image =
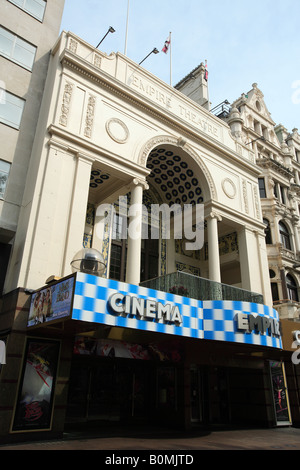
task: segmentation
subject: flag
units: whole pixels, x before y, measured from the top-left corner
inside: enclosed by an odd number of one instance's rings
[[[170,44],[171,41],[170,36],[166,39],[166,40],[162,49],[162,53],[163,52],[167,54]]]
[[[205,60],[205,67],[204,78],[207,82],[208,80],[208,73],[207,64],[207,60]]]

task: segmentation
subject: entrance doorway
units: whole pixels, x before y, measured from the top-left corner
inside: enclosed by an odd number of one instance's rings
[[[134,361],[107,359],[102,360],[100,359],[93,361],[74,361],[71,370],[66,423],[70,423],[92,421],[98,420],[115,422],[126,421],[147,420],[152,398],[151,390],[152,376],[153,372],[151,367],[144,363],[141,364]]]
[[[229,393],[228,372],[226,368],[220,367],[201,367],[193,366],[190,370],[190,395],[191,417],[191,422],[206,425],[210,424],[215,425],[224,425],[230,423],[230,408]]]

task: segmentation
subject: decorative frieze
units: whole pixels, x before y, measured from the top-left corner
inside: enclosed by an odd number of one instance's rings
[[[247,183],[245,179],[244,179],[242,183],[243,198],[245,210],[246,213],[249,214],[249,206],[248,202],[247,187]]]
[[[77,50],[78,42],[72,38],[70,38],[69,45],[69,50],[74,53],[76,54]]]
[[[91,137],[95,111],[96,97],[92,95],[89,95],[87,109],[85,123],[84,135],[89,138]]]
[[[67,126],[68,116],[70,108],[70,104],[73,90],[73,84],[70,82],[66,82],[64,90],[61,108],[61,115],[59,121],[61,125],[66,127]]]

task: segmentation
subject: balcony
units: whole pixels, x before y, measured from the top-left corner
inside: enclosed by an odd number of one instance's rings
[[[263,295],[232,286],[216,282],[183,272],[177,271],[177,272],[145,281],[140,284],[141,286],[165,292],[177,294],[182,296],[199,300],[228,300],[250,302],[260,304],[264,304]]]

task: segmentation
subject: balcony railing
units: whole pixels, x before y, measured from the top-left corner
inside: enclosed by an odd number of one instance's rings
[[[149,288],[166,292],[177,294],[182,296],[199,300],[229,300],[251,302],[260,304],[264,303],[262,295],[256,293],[232,286],[216,282],[183,272],[178,271],[176,272],[142,282],[140,285]]]

